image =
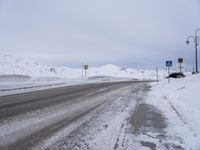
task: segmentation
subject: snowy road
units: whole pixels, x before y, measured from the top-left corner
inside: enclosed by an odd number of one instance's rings
[[[149,82],[144,82],[128,81],[130,82],[101,83],[97,84],[81,85],[72,86],[46,90],[36,92],[0,97],[0,149],[13,149],[17,150],[28,149],[60,149],[73,150],[77,149],[96,150],[117,150],[128,149],[132,150],[145,149],[184,149],[184,144],[181,138],[177,136],[172,136],[168,134],[166,129],[168,128],[167,118],[154,106],[145,102],[146,95],[150,90]]]

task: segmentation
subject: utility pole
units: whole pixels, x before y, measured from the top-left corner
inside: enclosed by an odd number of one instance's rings
[[[81,78],[83,81],[83,73],[84,67],[83,69],[84,65],[82,63],[81,70],[82,68],[81,73]]]
[[[156,67],[156,74],[157,86],[159,84],[158,71],[158,67]]]

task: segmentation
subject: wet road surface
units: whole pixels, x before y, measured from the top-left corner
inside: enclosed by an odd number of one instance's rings
[[[93,84],[72,86],[46,90],[9,96],[0,97],[0,149],[4,150],[43,149],[84,150],[111,150],[109,149],[117,150],[130,149],[130,150],[147,148],[152,150],[157,149],[184,149],[184,144],[180,137],[172,137],[167,133],[168,123],[166,117],[155,106],[145,103],[146,96],[150,89],[149,82],[140,82],[130,81],[128,82],[122,82]]]

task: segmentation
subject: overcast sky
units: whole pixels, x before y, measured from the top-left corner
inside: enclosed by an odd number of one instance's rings
[[[188,35],[193,34],[195,29],[200,27],[200,0],[0,0],[0,52],[3,54],[13,54],[20,57],[37,61],[44,64],[53,65],[65,65],[71,67],[78,67],[82,62],[87,63],[91,66],[96,66],[111,63],[122,66],[126,66],[140,68],[155,68],[155,66],[164,67],[165,60],[171,60],[175,61],[179,57],[184,57],[186,65],[194,65],[194,46],[185,46],[185,42]]]

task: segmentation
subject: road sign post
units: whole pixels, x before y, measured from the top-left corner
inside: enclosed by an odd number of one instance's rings
[[[170,67],[172,67],[172,61],[166,61],[166,66],[168,69],[168,83],[170,83]]]
[[[170,83],[170,67],[168,67],[168,83]]]
[[[84,65],[85,75],[85,79],[87,76],[88,65]]]
[[[183,62],[183,58],[178,58],[178,62],[180,71],[180,73],[182,73],[182,69],[183,67],[182,66]]]

